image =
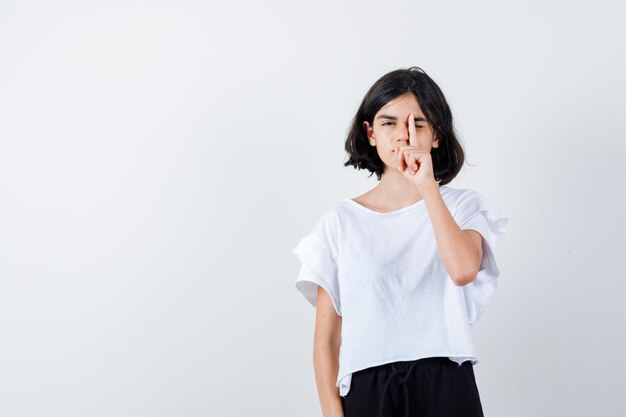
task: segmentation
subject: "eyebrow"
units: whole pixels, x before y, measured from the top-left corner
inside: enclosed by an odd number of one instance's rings
[[[398,118],[394,116],[383,114],[375,118],[377,119],[381,118],[393,120],[398,120]],[[427,121],[425,118],[421,117],[414,117],[414,121],[416,122],[420,121],[427,122]]]

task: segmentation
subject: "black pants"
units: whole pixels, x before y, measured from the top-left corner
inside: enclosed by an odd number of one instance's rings
[[[346,397],[341,397],[345,417],[484,417],[471,361],[464,361],[460,366],[446,357],[433,357],[410,361],[394,362],[364,369],[353,373],[350,388]]]

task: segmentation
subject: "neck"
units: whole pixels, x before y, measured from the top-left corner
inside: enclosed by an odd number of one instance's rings
[[[378,185],[375,188],[378,199],[386,205],[400,207],[408,205],[417,201],[423,198],[416,186],[406,179],[403,174],[396,170],[388,169],[382,175]]]

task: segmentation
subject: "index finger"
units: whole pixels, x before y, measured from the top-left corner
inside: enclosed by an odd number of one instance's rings
[[[409,114],[408,124],[409,134],[409,144],[412,146],[419,146],[417,139],[417,134],[415,126],[414,114],[410,113],[412,114]]]

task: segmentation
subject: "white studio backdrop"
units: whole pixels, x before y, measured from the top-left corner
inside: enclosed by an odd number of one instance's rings
[[[299,263],[290,251],[326,209],[340,198],[357,196],[376,185],[375,176],[343,166],[345,133],[363,95],[378,77],[397,68],[419,65],[440,85],[450,103],[469,163],[450,186],[480,190],[510,217],[507,236],[498,250],[500,285],[473,331],[480,363],[474,368],[486,416],[623,416],[622,382],[626,361],[623,252],[626,162],[624,25],[625,6],[619,1],[429,2],[295,2],[109,1],[0,1],[0,415],[8,417],[321,416],[312,366],[314,310],[294,288]]]

